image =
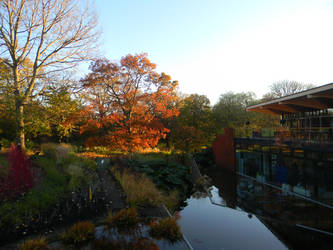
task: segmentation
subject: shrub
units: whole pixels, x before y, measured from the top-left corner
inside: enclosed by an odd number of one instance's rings
[[[19,245],[18,248],[20,250],[47,250],[51,249],[48,245],[45,239],[45,238],[42,237],[38,239],[29,240]]]
[[[167,218],[160,219],[158,222],[154,221],[150,224],[151,228],[150,232],[151,236],[157,239],[159,239],[163,238],[168,240],[172,242],[176,242],[182,238],[182,233],[176,221],[176,218],[171,217],[167,217]]]
[[[46,156],[48,158],[56,159],[56,149],[58,145],[59,144],[51,143],[45,143],[41,144],[41,151],[43,152],[44,156]]]
[[[107,220],[108,225],[111,227],[115,227],[121,231],[128,231],[128,230],[136,228],[139,222],[138,218],[137,217],[138,215],[135,208],[130,208],[128,209],[123,209],[119,211],[119,212],[115,214],[109,213]]]
[[[11,142],[8,140],[4,138],[3,137],[0,141],[1,146],[4,148],[9,148],[11,146]]]
[[[83,221],[73,225],[62,235],[62,239],[65,244],[78,245],[84,244],[85,243],[95,238],[95,228],[94,224],[88,221]]]
[[[186,192],[186,188],[192,184],[192,178],[189,171],[189,168],[183,165],[175,163],[172,159],[166,160],[160,157],[157,159],[155,154],[155,158],[147,157],[144,159],[136,157],[136,159],[129,162],[130,166],[136,170],[144,173],[156,184],[158,188],[168,191],[172,190],[176,188],[181,192]]]
[[[27,157],[20,148],[12,144],[10,151],[8,155],[8,159],[10,166],[8,176],[6,176],[1,180],[0,187],[0,197],[5,195],[7,199],[23,193],[30,189],[33,185],[33,178],[31,170],[31,166],[30,162]]]

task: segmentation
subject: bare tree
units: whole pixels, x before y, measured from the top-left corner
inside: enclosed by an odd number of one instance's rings
[[[90,58],[98,33],[96,29],[97,20],[95,14],[90,9],[89,2],[86,0],[83,8],[82,0],[2,0],[0,3],[0,52],[2,62],[6,64],[11,70],[11,77],[8,82],[11,86],[13,90],[12,92],[15,99],[17,131],[17,139],[24,150],[25,146],[24,121],[23,117],[25,104],[34,96],[38,95],[43,90],[43,86],[38,86],[39,80],[45,77],[50,73],[70,68],[75,66],[81,61]]]
[[[310,84],[303,84],[296,81],[282,80],[284,81],[279,81],[274,83],[270,85],[270,93],[266,94],[265,96],[268,98],[278,98],[289,95],[297,93],[311,88],[315,87],[314,85]]]

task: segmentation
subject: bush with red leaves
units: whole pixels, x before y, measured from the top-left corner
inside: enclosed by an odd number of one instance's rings
[[[10,151],[8,154],[9,167],[10,166],[8,175],[1,179],[0,180],[0,199],[8,198],[12,198],[18,195],[22,194],[27,191],[32,187],[34,183],[31,168],[31,164],[27,156],[22,152],[21,148],[12,144]]]

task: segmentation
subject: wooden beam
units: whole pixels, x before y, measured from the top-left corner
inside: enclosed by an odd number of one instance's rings
[[[283,113],[273,110],[269,109],[269,108],[260,107],[258,108],[251,108],[246,110],[248,111],[252,111],[262,113],[274,115],[280,115]]]
[[[312,110],[319,109],[326,109],[329,107],[326,104],[319,101],[315,98],[308,98],[306,99],[297,99],[280,102],[282,104],[291,104],[297,106],[309,108],[314,109]]]
[[[265,106],[265,108],[269,108],[269,109],[277,111],[281,111],[281,113],[287,113],[285,112],[294,113],[300,112],[304,111],[298,108],[293,106],[294,105],[290,105],[283,103],[279,103],[277,104],[270,104]]]
[[[314,94],[308,95],[308,98],[315,97],[330,99],[333,99],[333,91],[329,92],[325,92]]]

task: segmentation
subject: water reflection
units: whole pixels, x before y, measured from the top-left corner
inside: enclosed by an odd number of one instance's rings
[[[204,198],[191,198],[187,200],[188,205],[181,212],[181,216],[179,223],[194,249],[286,249],[283,243],[280,242],[277,237],[268,230],[255,216],[250,219],[246,213],[225,207],[213,205],[208,197]],[[213,192],[215,195],[211,198],[216,201],[220,198],[217,193]]]
[[[265,185],[250,178],[218,170],[208,174],[212,179],[212,186],[210,191],[211,197],[199,196],[192,197],[187,200],[187,205],[181,212],[180,225],[191,243],[195,249],[314,249],[330,249],[333,244],[333,210],[296,196],[277,188]]]

